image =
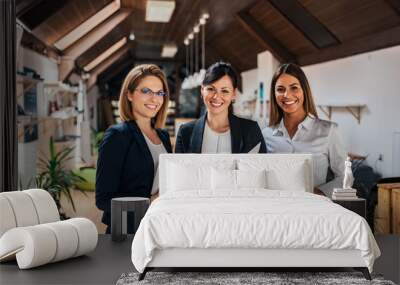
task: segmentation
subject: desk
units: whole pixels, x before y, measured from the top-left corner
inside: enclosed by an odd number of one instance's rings
[[[0,263],[0,284],[4,285],[49,284],[115,284],[122,273],[131,272],[135,271],[131,259],[131,247],[133,236],[129,235],[127,239],[123,242],[111,242],[111,235],[99,235],[98,245],[94,251],[87,255],[55,263],[48,264],[43,266],[27,270],[19,270],[16,261],[4,263]]]

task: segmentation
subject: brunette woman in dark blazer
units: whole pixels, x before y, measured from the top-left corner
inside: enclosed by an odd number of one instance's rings
[[[172,149],[168,133],[161,129],[164,125],[166,120],[169,98],[168,85],[164,74],[156,65],[140,65],[131,70],[125,79],[121,91],[119,101],[119,110],[122,123],[111,126],[106,132],[99,149],[96,178],[96,205],[99,209],[104,211],[102,221],[107,227],[106,233],[110,233],[111,213],[111,199],[117,197],[140,197],[153,198],[158,195],[158,179],[155,179],[158,167],[158,154],[163,153],[171,153]],[[132,213],[128,213],[128,233],[134,233],[134,221]]]
[[[236,73],[229,63],[219,62],[209,67],[205,75],[201,88],[202,98],[207,109],[207,113],[197,120],[187,123],[181,126],[177,135],[175,153],[246,153],[251,152],[262,153],[266,153],[266,146],[260,128],[256,122],[238,117],[234,115],[232,105],[237,95],[237,91],[238,81]]]

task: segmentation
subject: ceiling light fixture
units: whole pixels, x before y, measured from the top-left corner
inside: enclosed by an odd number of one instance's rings
[[[187,76],[183,81],[181,87],[183,89],[189,89],[196,88],[201,85],[204,78],[206,72],[205,67],[205,58],[206,54],[205,41],[205,25],[210,16],[208,13],[204,13],[200,18],[198,23],[194,27],[192,32],[184,39],[184,43],[186,51],[186,72]],[[199,47],[198,47],[201,35],[201,68],[199,71]],[[201,27],[201,33],[199,32]]]
[[[129,40],[131,41],[135,40],[135,36],[133,32],[131,32],[129,36]]]
[[[146,16],[145,18],[147,22],[160,22],[165,23],[170,21],[172,15],[175,8],[175,1],[170,0],[166,1],[154,0],[147,0],[146,9]]]
[[[210,15],[208,13],[204,13],[201,18],[206,20],[209,19]]]
[[[165,44],[163,47],[161,55],[161,57],[166,57],[170,58],[174,57],[177,52],[177,46],[174,44]]]

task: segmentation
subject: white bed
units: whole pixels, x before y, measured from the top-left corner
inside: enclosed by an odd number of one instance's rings
[[[292,155],[262,154],[209,155],[205,154],[168,154],[160,156],[160,198],[153,202],[142,221],[132,243],[132,262],[143,278],[147,270],[156,267],[308,267],[352,267],[362,269],[364,274],[368,279],[373,266],[374,261],[381,253],[366,221],[358,215],[332,202],[328,198],[313,194],[312,163],[311,155],[298,154]]]

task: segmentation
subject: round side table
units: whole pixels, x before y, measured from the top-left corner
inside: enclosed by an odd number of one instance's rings
[[[121,197],[119,198],[113,198],[111,202],[111,229],[112,241],[122,241],[126,239],[127,233],[127,212],[134,212],[134,229],[135,233],[139,225],[141,220],[144,216],[148,208],[150,203],[150,199],[141,197]]]

